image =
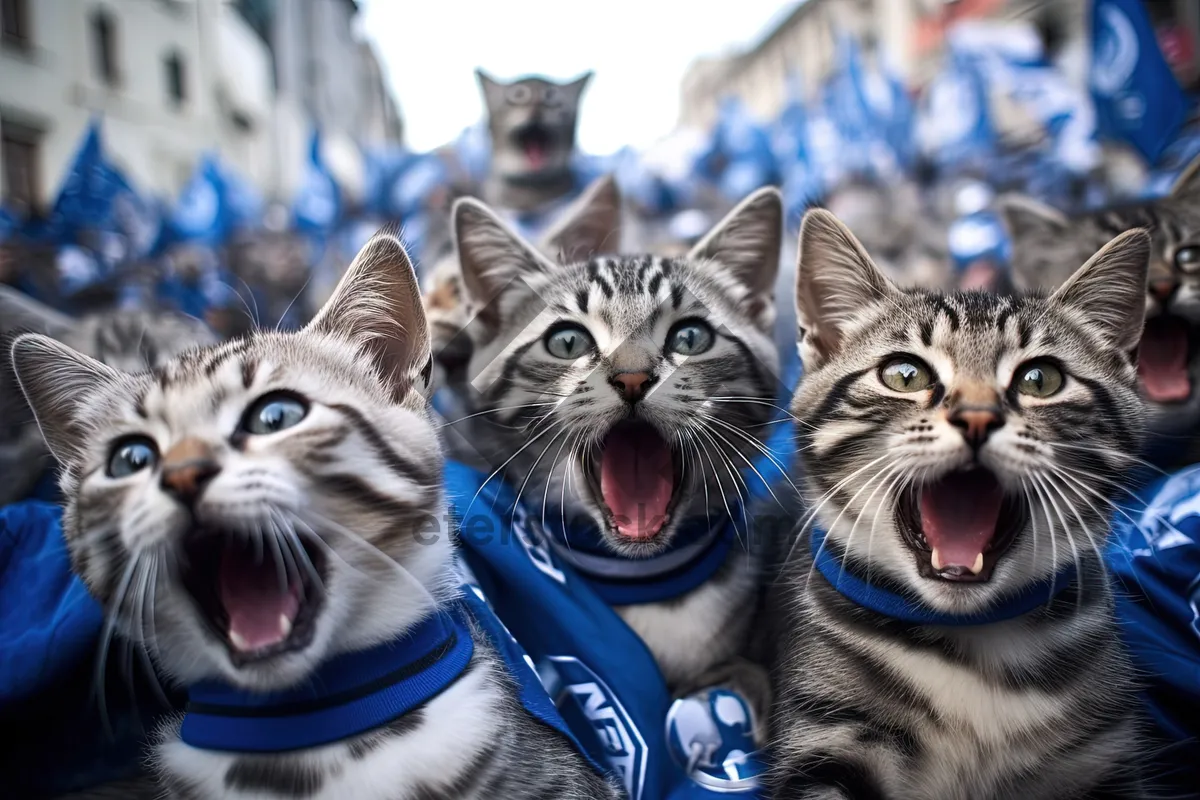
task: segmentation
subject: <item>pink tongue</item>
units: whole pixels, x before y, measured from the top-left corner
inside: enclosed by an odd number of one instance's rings
[[[652,538],[665,524],[674,484],[673,463],[669,447],[651,427],[621,427],[609,433],[603,445],[600,482],[603,499],[614,519],[619,533],[632,539],[641,540]]]
[[[937,483],[922,490],[920,498],[920,510],[923,532],[930,548],[938,550],[943,567],[955,566],[971,568],[994,536],[1003,496],[1001,488],[993,476],[984,469],[949,474]]]
[[[540,169],[544,164],[546,160],[546,155],[544,147],[538,143],[530,143],[525,146],[525,154],[532,169]]]
[[[218,579],[220,600],[229,618],[228,636],[231,644],[240,651],[254,651],[282,642],[287,638],[299,609],[299,587],[290,580],[285,588],[280,586],[279,574],[274,562],[269,557],[256,561],[254,553],[244,548],[228,545],[222,555]]]
[[[1146,397],[1152,401],[1160,403],[1180,402],[1188,399],[1191,393],[1191,386],[1188,371],[1188,330],[1186,324],[1177,319],[1159,319],[1150,320],[1145,326],[1139,350],[1139,374]]]

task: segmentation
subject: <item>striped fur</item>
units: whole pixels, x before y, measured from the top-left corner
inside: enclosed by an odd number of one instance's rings
[[[999,206],[1013,239],[1013,279],[1018,288],[1051,290],[1065,282],[1074,267],[1118,233],[1137,227],[1150,228],[1153,240],[1146,297],[1146,320],[1173,317],[1183,321],[1191,329],[1188,366],[1193,391],[1185,401],[1160,404],[1150,401],[1149,444],[1177,442],[1184,435],[1192,442],[1179,460],[1191,464],[1200,453],[1200,313],[1200,157],[1185,170],[1168,196],[1155,202],[1113,208],[1072,219],[1027,197],[1011,196],[1000,197]],[[1196,256],[1195,262],[1186,261],[1187,256]]]
[[[483,460],[517,486],[522,500],[545,520],[586,518],[598,525],[612,551],[632,556],[650,556],[667,548],[682,523],[724,516],[742,491],[738,471],[761,452],[778,391],[776,350],[772,342],[773,294],[782,227],[781,200],[773,188],[748,197],[685,257],[599,256],[556,266],[507,228],[485,205],[461,200],[454,213],[465,290],[479,309],[468,329],[474,344],[467,384],[472,442]],[[738,652],[750,623],[758,572],[757,557],[736,547],[728,565],[708,584],[674,601],[617,609],[651,649],[671,686],[682,685]],[[638,543],[613,531],[593,480],[602,440],[615,425],[633,419],[651,424],[673,450],[681,483],[673,493],[678,503],[662,531]],[[686,358],[669,351],[665,343],[674,324],[691,319],[706,320],[715,331],[715,344],[706,352]],[[547,351],[546,336],[564,322],[584,327],[595,343],[575,361],[555,358]],[[621,395],[615,374],[644,371],[654,383],[643,401],[629,404]]]
[[[168,312],[115,311],[90,314],[78,319],[71,318],[8,287],[0,285],[0,341],[6,342],[17,332],[36,332],[51,336],[112,367],[129,372],[138,372],[158,366],[187,349],[215,343],[216,338],[206,325],[190,317]],[[0,470],[6,479],[0,485],[0,506],[25,497],[50,463],[44,440],[6,362],[0,370]]]
[[[249,690],[278,690],[306,680],[326,659],[392,639],[456,595],[457,582],[442,490],[442,454],[426,401],[431,352],[414,273],[398,239],[385,231],[368,242],[323,310],[299,333],[262,332],[210,348],[193,350],[146,373],[121,373],[43,336],[23,335],[12,346],[16,372],[63,471],[64,527],[74,567],[109,614],[104,646],[113,630],[147,652],[164,674],[183,684],[215,678]],[[610,789],[563,739],[523,712],[510,676],[484,636],[476,636],[475,656],[463,676],[417,712],[349,741],[286,754],[256,755],[199,750],[180,741],[177,718],[163,725],[153,757],[154,772],[173,798],[301,797],[412,800],[442,797],[587,798],[611,796]],[[253,542],[288,575],[307,574],[314,602],[308,644],[241,664],[186,582],[207,555],[239,538]],[[148,437],[162,453],[182,444],[207,447],[217,470],[189,507],[168,493],[157,463],[123,477],[110,477],[105,466],[116,441],[131,434]],[[305,399],[308,412],[296,425],[264,435],[250,434],[242,421],[258,398],[278,392]]]
[[[1129,664],[1119,644],[1101,556],[1111,503],[1140,443],[1142,415],[1130,352],[1140,333],[1149,236],[1141,230],[1123,235],[1090,260],[1061,291],[1049,297],[899,290],[878,271],[849,231],[826,211],[809,212],[802,229],[797,301],[806,376],[794,400],[810,514],[799,528],[770,603],[775,637],[772,797],[785,798],[1021,798],[1139,797],[1137,738]],[[959,583],[921,575],[930,552],[911,547],[902,534],[902,499],[951,472],[973,466],[986,467],[1025,510],[1010,546],[999,555],[987,582]],[[808,522],[829,531],[826,546],[843,555],[847,568],[942,613],[966,614],[989,609],[1000,598],[1075,563],[1079,577],[1067,590],[1031,613],[991,625],[948,627],[904,623],[853,603],[812,567]],[[1003,423],[975,450],[947,417],[961,395],[981,388],[995,393]],[[1059,394],[1035,399],[1011,389],[1018,366],[1043,355],[1058,359],[1067,377]],[[881,367],[898,353],[924,361],[936,380],[926,390],[898,393],[881,382]]]

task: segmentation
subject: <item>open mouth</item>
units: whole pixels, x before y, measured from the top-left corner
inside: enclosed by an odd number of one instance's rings
[[[634,543],[646,543],[654,540],[669,523],[678,503],[681,474],[677,456],[653,426],[639,422],[620,422],[610,430],[593,457],[585,460],[585,475],[594,497],[604,510],[610,531],[621,539]]]
[[[513,139],[524,155],[532,170],[539,170],[545,166],[555,142],[555,136],[550,129],[538,122],[533,122],[514,130]]]
[[[1191,330],[1186,320],[1172,315],[1161,315],[1146,321],[1138,353],[1138,370],[1141,387],[1146,398],[1153,402],[1161,404],[1180,403],[1189,399],[1192,390],[1189,370],[1191,347]]]
[[[300,545],[313,568],[312,573],[285,559],[271,547],[248,537],[200,529],[189,536],[185,547],[186,563],[183,570],[183,584],[212,633],[225,644],[233,664],[239,667],[305,648],[311,643],[317,618],[323,606],[326,559],[320,548],[310,546],[302,540]]]
[[[905,542],[914,553],[921,575],[928,578],[959,582],[985,582],[989,579],[998,560],[1007,550],[1024,524],[1026,514],[1023,503],[1019,499],[1006,496],[993,474],[983,468],[949,473],[937,481],[902,496],[896,512],[897,523]]]

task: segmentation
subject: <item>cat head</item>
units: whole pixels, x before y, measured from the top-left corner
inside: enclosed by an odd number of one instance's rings
[[[772,342],[773,292],[781,245],[782,207],[779,192],[768,188],[749,196],[684,257],[594,256],[555,265],[476,200],[460,200],[453,211],[464,291],[479,310],[467,330],[474,344],[465,389],[476,412],[476,445],[541,507],[554,509],[550,518],[582,517],[596,523],[610,547],[622,554],[649,555],[666,548],[684,520],[724,514],[736,501],[740,468],[757,453],[777,392],[777,352]]]
[[[482,70],[477,70],[476,75],[484,97],[492,143],[492,172],[506,180],[534,184],[541,180],[556,178],[568,172],[575,147],[576,127],[581,96],[591,78],[591,71],[573,81],[561,84],[539,77],[526,77],[507,83],[495,80]]]
[[[428,338],[413,270],[398,239],[381,232],[361,250],[327,304],[304,330],[292,333],[261,331],[242,339],[188,352],[148,372],[128,375],[42,335],[22,335],[11,347],[16,374],[62,471],[64,530],[74,569],[129,637],[144,644],[167,673],[184,683],[217,678],[247,689],[268,690],[294,685],[327,657],[387,640],[427,610],[449,554],[448,536],[434,526],[442,521],[441,453],[424,394],[430,363]]]
[[[1200,428],[1200,157],[1190,164],[1167,197],[1149,204],[1116,208],[1073,219],[1030,198],[1009,196],[1000,198],[1000,206],[1013,240],[1013,280],[1019,287],[1051,290],[1066,281],[1073,266],[1120,232],[1135,227],[1148,227],[1152,236],[1148,283],[1145,294],[1146,320],[1138,366],[1142,392],[1150,407],[1149,427],[1152,434],[1175,436]]]
[[[879,578],[902,585],[939,610],[967,614],[1026,584],[1053,575],[1081,554],[1095,555],[1106,533],[1110,498],[1133,464],[1141,433],[1142,405],[1137,395],[1134,350],[1141,333],[1144,306],[1142,298],[1150,246],[1149,234],[1139,229],[1123,233],[1095,254],[1055,294],[1005,296],[981,292],[945,293],[896,287],[878,270],[851,232],[826,210],[811,211],[802,225],[796,299],[805,376],[794,400],[807,485],[819,524],[835,545]]]
[[[3,348],[5,365],[0,369],[0,473],[6,477],[0,484],[0,505],[19,500],[27,494],[50,464],[49,454],[26,401],[7,362],[7,346],[19,332],[36,332],[49,336],[118,370],[138,372],[158,366],[167,360],[192,347],[216,343],[216,337],[206,325],[182,314],[164,313],[153,314],[136,311],[114,311],[86,315],[78,319],[67,316],[7,286],[0,286],[0,344]]]

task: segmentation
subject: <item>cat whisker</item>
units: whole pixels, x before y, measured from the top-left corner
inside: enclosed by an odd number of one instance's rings
[[[791,480],[788,474],[788,468],[778,460],[772,450],[763,443],[723,420],[701,412],[699,416],[711,422],[719,424],[724,428],[739,436],[752,445],[755,449],[766,457],[799,496],[800,490]],[[770,485],[756,469],[756,473],[769,488]]]
[[[106,668],[109,649],[124,600],[141,557],[141,551],[137,551],[128,561],[105,614],[94,675],[93,691],[98,701],[102,728],[110,739],[115,738],[106,704]]]

